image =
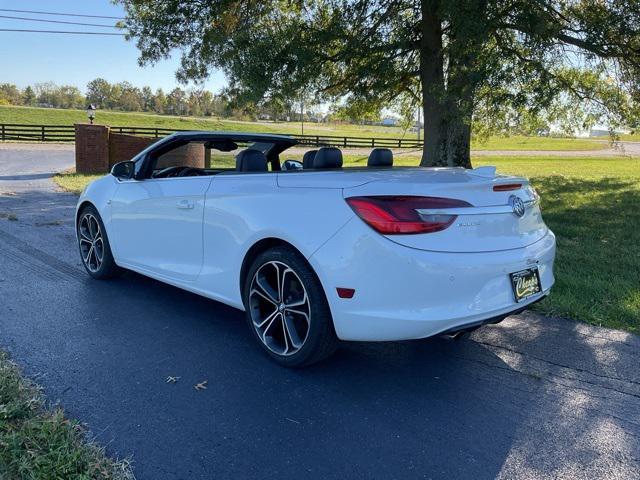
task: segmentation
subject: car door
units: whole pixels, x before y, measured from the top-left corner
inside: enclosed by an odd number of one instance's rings
[[[165,278],[181,281],[195,281],[201,269],[203,258],[203,243],[202,236],[205,193],[213,177],[204,177],[165,178],[121,181],[111,202],[111,224],[113,235],[111,242],[114,246],[116,259],[120,264]]]
[[[156,144],[136,162],[137,176],[133,179],[121,181],[112,199],[111,212],[111,224],[115,239],[115,260],[124,266],[164,279],[177,282],[191,282],[197,279],[203,264],[203,242],[202,237],[205,194],[213,177],[206,175],[202,176],[205,156],[205,149],[202,142],[193,142],[187,139],[177,141],[168,136],[167,141]]]

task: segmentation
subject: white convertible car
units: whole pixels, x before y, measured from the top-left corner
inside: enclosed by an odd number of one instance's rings
[[[246,311],[247,324],[256,340],[273,359],[285,366],[306,366],[331,354],[340,341],[383,341],[413,339],[469,331],[487,323],[495,323],[545,297],[554,283],[555,237],[542,220],[537,193],[524,178],[496,175],[493,166],[473,169],[394,167],[391,150],[374,149],[364,167],[342,168],[342,153],[338,148],[326,147],[306,152],[302,162],[286,159],[286,150],[296,145],[296,140],[287,136],[218,132],[179,132],[156,142],[129,161],[115,165],[110,174],[89,184],[78,201],[76,219],[79,248],[85,268],[93,278],[110,278],[126,268]],[[304,152],[298,146],[291,154]]]

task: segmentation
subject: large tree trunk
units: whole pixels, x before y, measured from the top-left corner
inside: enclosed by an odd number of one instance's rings
[[[467,12],[457,19],[461,25],[449,26],[447,73],[445,82],[444,64],[442,20],[439,16],[440,7],[439,0],[422,0],[422,24],[420,58],[420,76],[422,91],[424,122],[424,145],[421,166],[460,166],[471,168],[470,150],[471,130],[475,84],[472,73],[477,66],[475,56],[486,39],[486,32],[482,23],[478,29],[478,16],[486,9],[486,0],[471,0],[465,5]],[[473,34],[468,34],[469,28],[465,28],[464,24],[469,22],[474,23]],[[456,27],[462,27],[466,35],[456,36]]]
[[[426,166],[446,165],[446,133],[447,128],[445,116],[446,94],[444,75],[444,66],[441,19],[438,15],[439,0],[423,0],[421,4],[422,14],[422,26],[420,52],[420,77],[422,90],[424,129],[424,144],[421,165]]]

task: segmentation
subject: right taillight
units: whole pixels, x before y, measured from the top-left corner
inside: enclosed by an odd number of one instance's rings
[[[347,202],[357,215],[370,226],[381,234],[389,235],[398,234],[412,234],[431,233],[441,231],[448,228],[458,216],[441,210],[469,207],[473,206],[465,201],[438,197],[410,196],[362,196],[346,198]]]

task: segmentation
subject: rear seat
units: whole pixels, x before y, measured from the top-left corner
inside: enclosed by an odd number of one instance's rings
[[[318,150],[311,150],[306,152],[303,156],[303,169],[309,169],[313,168],[313,162]]]
[[[393,166],[393,153],[390,149],[384,148],[374,148],[371,152],[368,158],[367,167],[389,167]]]
[[[333,169],[342,168],[343,162],[342,152],[338,148],[332,147],[321,147],[317,152],[313,160],[313,169]]]

